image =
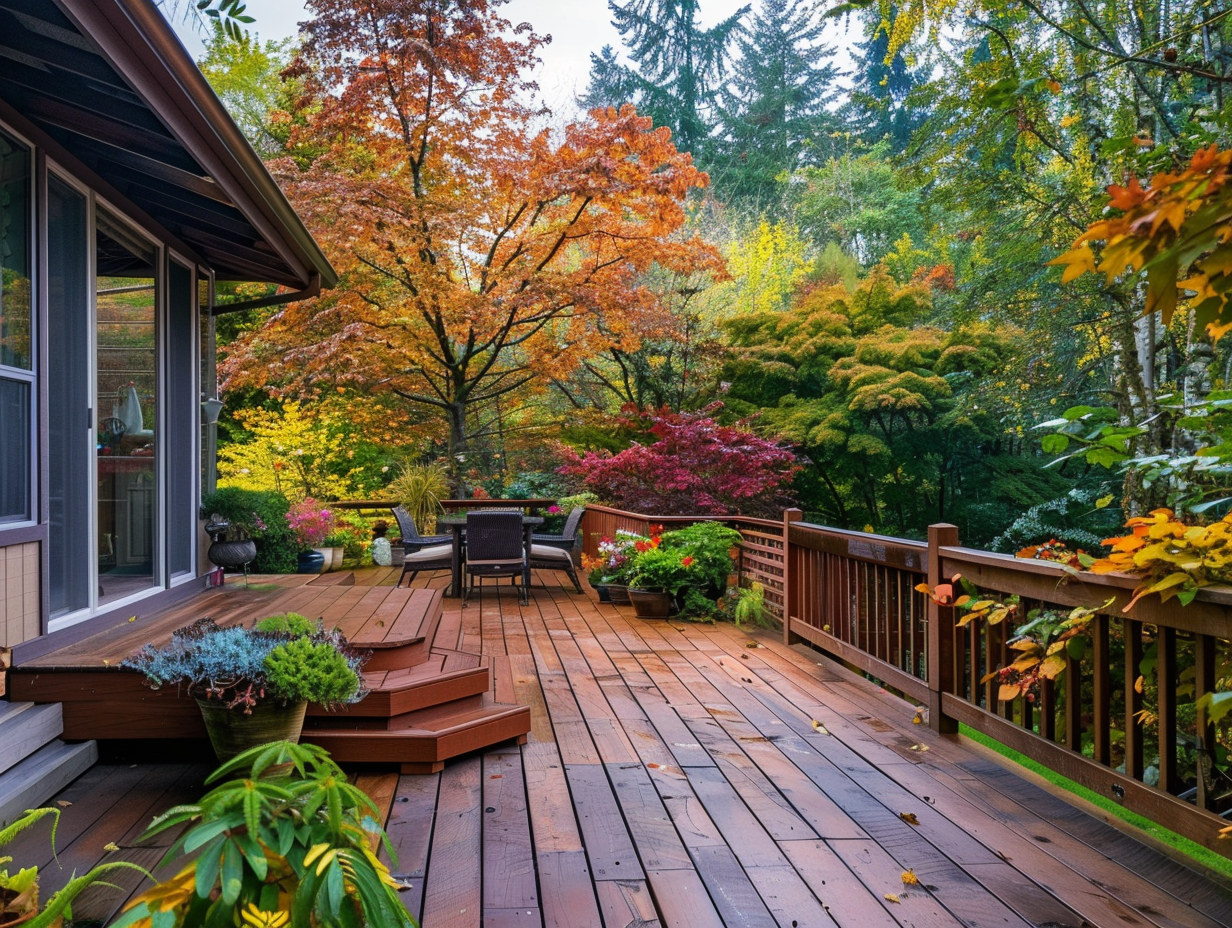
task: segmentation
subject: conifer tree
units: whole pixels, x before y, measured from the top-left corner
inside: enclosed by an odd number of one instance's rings
[[[740,55],[733,66],[733,79],[722,95],[724,124],[723,157],[710,167],[716,186],[730,197],[749,200],[764,205],[774,198],[776,176],[818,159],[819,142],[831,120],[825,107],[835,94],[834,82],[839,73],[832,62],[833,49],[821,41],[823,28],[817,7],[802,0],[764,0],[749,29],[737,38]]]
[[[700,0],[608,0],[615,27],[619,30],[634,67],[617,64],[613,53],[592,58],[591,82],[583,101],[588,104],[617,106],[628,101],[636,105],[639,112],[672,129],[676,147],[703,160],[714,122],[714,105],[728,62],[731,43],[750,7],[746,5],[731,16],[706,29],[698,21]],[[603,99],[614,94],[625,99]]]

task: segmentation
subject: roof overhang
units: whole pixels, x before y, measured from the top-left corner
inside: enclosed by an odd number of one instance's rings
[[[147,0],[0,0],[0,98],[194,253],[221,280],[274,283],[309,293],[336,285],[336,273],[260,159],[227,112],[160,11]]]

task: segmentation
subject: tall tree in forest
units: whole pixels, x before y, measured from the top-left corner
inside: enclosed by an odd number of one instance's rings
[[[657,124],[671,127],[678,149],[705,159],[705,147],[714,128],[713,105],[728,65],[731,42],[750,6],[745,6],[726,19],[706,29],[699,21],[700,0],[607,0],[616,26],[635,67],[625,68],[616,79],[609,59],[592,60],[591,84],[585,99],[614,106],[631,101]],[[606,88],[624,91],[632,96],[604,101],[599,95]]]
[[[728,197],[749,200],[765,206],[775,198],[777,176],[822,157],[822,143],[832,122],[826,107],[836,96],[833,49],[822,43],[822,26],[815,6],[802,0],[763,0],[748,31],[736,37],[740,55],[734,62],[732,79],[722,92],[723,154],[710,167],[712,177]]]
[[[437,410],[445,421],[451,461],[467,454],[484,435],[475,429],[476,412],[513,396],[548,371],[561,372],[601,345],[636,342],[636,320],[656,307],[643,275],[652,267],[720,272],[719,253],[694,238],[673,237],[684,221],[683,198],[706,179],[671,143],[668,132],[628,109],[602,111],[554,136],[527,127],[538,112],[524,102],[532,86],[523,79],[543,39],[497,15],[500,0],[312,0],[304,50],[289,70],[305,86],[305,123],[291,134],[289,152],[315,151],[310,163],[287,159],[275,165],[293,201],[329,253],[342,278],[338,289],[316,300],[289,305],[239,343],[225,365],[232,382],[304,394],[340,388],[393,392],[408,402]]]
[[[864,39],[856,44],[852,86],[848,100],[839,114],[855,136],[869,143],[888,142],[892,155],[905,151],[912,135],[923,123],[927,113],[911,98],[912,91],[922,85],[925,79],[922,69],[909,67],[902,48],[897,48],[887,62],[890,41],[889,32],[879,10],[874,10],[872,15],[865,15]]]

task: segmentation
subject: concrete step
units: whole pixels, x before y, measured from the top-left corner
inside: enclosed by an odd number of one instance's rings
[[[10,769],[62,734],[63,724],[62,708],[59,703],[39,705],[29,702],[13,703],[0,703],[0,774]]]
[[[98,754],[96,741],[89,741],[70,745],[56,739],[24,759],[21,763],[0,776],[0,828],[20,817],[28,809],[37,808],[97,762]]]

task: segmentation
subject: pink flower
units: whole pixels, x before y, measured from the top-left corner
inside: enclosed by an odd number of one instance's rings
[[[562,508],[554,504],[548,508],[548,513],[553,515],[558,514],[562,512]]]

